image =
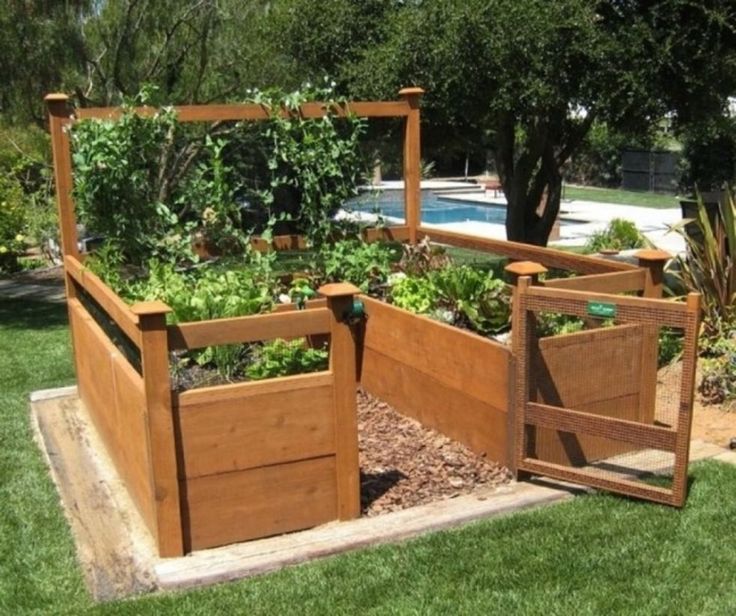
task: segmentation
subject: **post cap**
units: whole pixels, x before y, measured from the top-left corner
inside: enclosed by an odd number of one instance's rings
[[[323,296],[328,298],[332,298],[346,296],[350,296],[358,294],[361,292],[359,288],[349,283],[332,283],[321,286],[318,290],[318,293]]]
[[[661,262],[666,261],[672,258],[671,254],[665,251],[657,249],[644,249],[639,251],[634,255],[639,261],[654,262]]]
[[[146,301],[137,303],[131,306],[131,311],[138,316],[145,316],[157,314],[167,314],[173,312],[172,308],[163,302],[158,300]]]
[[[66,94],[62,93],[49,93],[43,98],[47,103],[56,102],[66,102],[70,99]]]
[[[415,95],[420,96],[424,94],[425,90],[420,87],[408,87],[402,88],[399,92],[399,96],[410,96]]]
[[[547,268],[537,262],[529,261],[519,261],[508,264],[505,268],[505,271],[518,277],[525,276],[532,276],[547,272]]]

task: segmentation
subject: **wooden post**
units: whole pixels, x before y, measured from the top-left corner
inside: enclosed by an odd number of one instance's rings
[[[418,228],[421,224],[421,168],[420,131],[420,99],[424,92],[423,88],[413,87],[401,89],[399,93],[406,101],[410,109],[406,120],[404,137],[403,156],[403,167],[405,198],[405,220],[409,230],[409,242],[416,245]]]
[[[76,219],[71,195],[73,186],[72,173],[72,166],[68,128],[71,120],[72,112],[66,94],[48,94],[45,98],[49,114],[50,130],[54,166],[54,170],[62,255],[79,256],[77,241]]]
[[[689,293],[686,300],[688,312],[692,315],[691,326],[685,330],[686,339],[683,351],[683,363],[684,369],[681,379],[680,396],[678,414],[678,427],[675,448],[675,464],[673,490],[673,500],[676,506],[683,507],[687,491],[687,472],[692,424],[692,410],[696,375],[695,370],[698,351],[698,336],[700,328],[701,306],[701,296],[697,293]]]
[[[520,316],[518,299],[519,289],[519,280],[522,278],[529,278],[529,285],[537,284],[539,275],[548,271],[547,268],[540,264],[532,261],[518,261],[508,264],[504,269],[510,276],[510,283],[513,287],[512,298],[512,348],[515,356],[517,351],[519,341],[517,328],[515,326]]]
[[[659,338],[660,328],[655,325],[642,324],[641,376],[638,421],[642,423],[652,425],[655,419],[658,363]],[[648,298],[661,299],[663,294],[664,266],[671,257],[669,253],[655,249],[647,249],[636,252],[639,266],[646,270],[645,281],[642,295]]]
[[[182,556],[184,551],[175,439],[169,370],[166,316],[171,310],[167,305],[159,301],[137,303],[130,308],[139,318],[139,326],[141,330],[141,358],[147,409],[149,443],[151,466],[151,481],[154,492],[159,555],[163,557]]]
[[[332,314],[331,318],[330,369],[334,378],[337,502],[338,518],[342,520],[352,519],[360,516],[360,482],[358,453],[357,412],[356,352],[355,343],[349,320],[353,307],[354,296],[361,292],[357,287],[346,283],[325,284],[317,292],[327,298],[328,306]]]
[[[656,298],[661,298],[663,291],[664,267],[667,261],[672,258],[670,254],[664,251],[655,249],[647,249],[639,251],[635,254],[638,260],[639,266],[646,270],[645,286],[643,292],[643,297]]]
[[[549,271],[544,266],[538,263],[529,261],[519,261],[507,265],[504,270],[510,275],[513,288],[512,303],[512,334],[513,374],[510,380],[510,389],[507,428],[508,439],[507,466],[517,479],[522,479],[527,476],[516,469],[517,453],[517,444],[520,434],[517,424],[517,415],[520,411],[520,405],[524,403],[521,390],[528,387],[528,377],[521,373],[529,369],[524,361],[518,361],[527,350],[522,348],[521,332],[522,322],[522,314],[519,298],[521,293],[530,286],[537,283],[539,274]],[[524,383],[520,390],[519,379]]]

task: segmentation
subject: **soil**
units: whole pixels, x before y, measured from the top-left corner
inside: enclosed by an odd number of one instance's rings
[[[417,422],[396,412],[387,404],[360,390],[358,397],[358,424],[361,479],[361,506],[363,516],[373,516],[474,492],[480,488],[489,488],[509,482],[512,476],[505,467],[490,461],[435,431],[426,428]]]
[[[701,380],[701,376],[698,372],[695,379],[696,389],[693,406],[693,417],[691,439],[709,442],[724,447],[728,447],[732,439],[736,438],[736,410],[732,411],[725,410],[728,405],[719,405],[707,404],[697,390],[697,385]],[[681,363],[663,367],[658,373],[658,383],[661,388],[670,391],[677,391],[680,385],[681,369]]]

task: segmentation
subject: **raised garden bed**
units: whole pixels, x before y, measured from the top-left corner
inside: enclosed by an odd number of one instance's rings
[[[514,414],[518,398],[516,370],[519,348],[473,334],[358,294],[352,284],[330,284],[319,289],[323,299],[311,303],[306,310],[280,309],[269,314],[166,325],[167,306],[158,301],[128,305],[86,267],[77,252],[73,208],[68,190],[59,190],[68,301],[80,395],[163,556],[302,529],[332,520],[358,517],[361,507],[356,391],[358,387],[407,416],[457,442],[487,461],[512,468],[515,460]],[[646,398],[656,379],[656,357],[641,336],[657,338],[654,330],[632,337],[616,326],[603,338],[583,332],[543,345],[532,387],[538,402],[573,407],[598,415],[648,422]],[[419,223],[418,91],[408,90],[401,102],[354,104],[358,114],[407,117],[405,160],[407,225],[395,228],[364,231],[365,240],[416,241],[429,234],[437,242],[493,253],[522,263],[509,267],[511,278],[535,276],[546,267],[573,270],[581,277],[546,281],[546,286],[594,292],[661,294],[662,254],[642,255],[640,267],[541,248],[425,229]],[[329,336],[329,367],[324,371],[252,382],[225,384],[180,391],[171,385],[170,352],[266,340]],[[594,343],[596,352],[640,355],[622,372],[607,372],[604,376],[629,382],[626,405],[610,395],[602,381],[591,378],[582,386],[560,392],[558,382],[570,382],[581,367],[574,362],[582,346],[589,352]],[[572,452],[556,430],[538,429],[535,446],[554,462],[572,462],[581,454],[587,461],[618,453],[586,436],[579,437],[580,450]],[[50,104],[58,186],[72,185],[65,127],[72,119],[64,100],[52,97]],[[264,112],[256,106],[235,105],[206,110],[182,107],[180,116],[191,119],[254,119]],[[290,249],[304,245],[299,237],[287,236],[252,241],[259,250]],[[363,302],[365,318],[358,318],[353,310],[355,298]],[[86,110],[87,117],[110,112]]]

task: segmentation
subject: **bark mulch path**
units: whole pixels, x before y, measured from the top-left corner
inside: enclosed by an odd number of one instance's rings
[[[486,488],[507,483],[512,477],[506,468],[475,454],[467,448],[435,431],[423,427],[419,423],[396,412],[387,404],[361,391],[358,396],[358,424],[361,477],[361,506],[363,516],[373,516],[472,492],[481,487]]]

